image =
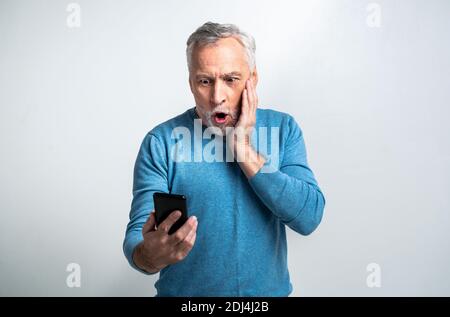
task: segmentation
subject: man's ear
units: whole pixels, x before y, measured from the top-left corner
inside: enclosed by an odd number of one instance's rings
[[[252,73],[251,72],[251,76],[250,76],[253,82],[255,87],[257,86],[258,80],[258,73],[256,67],[256,65]]]

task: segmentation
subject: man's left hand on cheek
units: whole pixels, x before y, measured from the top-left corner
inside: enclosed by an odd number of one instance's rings
[[[241,113],[238,121],[235,126],[236,134],[235,141],[239,143],[246,142],[244,143],[249,144],[252,132],[256,122],[256,112],[258,105],[258,98],[254,84],[252,80],[248,79],[246,82],[245,87],[242,94],[241,105]]]
[[[248,178],[252,177],[260,170],[266,160],[255,151],[251,143],[251,137],[256,121],[256,112],[258,104],[258,99],[253,81],[249,79],[246,83],[242,96],[242,107],[240,116],[233,133],[233,149],[235,157],[241,168],[247,177]]]

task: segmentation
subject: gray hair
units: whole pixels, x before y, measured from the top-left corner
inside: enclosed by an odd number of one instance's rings
[[[206,45],[216,43],[219,39],[233,37],[239,41],[245,49],[250,70],[253,71],[256,63],[255,56],[256,47],[254,38],[250,35],[242,31],[234,24],[222,24],[210,22],[207,22],[199,27],[195,32],[191,34],[187,41],[186,53],[189,72],[191,69],[193,49],[197,46]]]

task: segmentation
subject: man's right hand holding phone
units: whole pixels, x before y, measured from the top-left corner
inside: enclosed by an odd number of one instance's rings
[[[191,216],[177,231],[170,235],[168,233],[171,227],[181,216],[181,212],[175,209],[156,229],[155,213],[151,212],[149,217],[142,230],[144,241],[137,246],[133,255],[133,261],[139,268],[149,273],[156,273],[168,265],[176,263],[184,259],[189,253],[193,247],[195,242],[198,222],[196,216]]]

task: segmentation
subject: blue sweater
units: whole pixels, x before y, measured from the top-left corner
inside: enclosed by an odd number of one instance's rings
[[[292,291],[287,264],[287,247],[285,225],[303,235],[308,235],[316,229],[322,218],[325,202],[324,197],[308,165],[302,131],[293,118],[285,113],[264,109],[257,109],[257,118],[252,143],[257,144],[262,135],[267,134],[268,146],[261,146],[257,151],[268,158],[264,168],[248,180],[237,163],[225,158],[225,142],[223,142],[223,160],[197,159],[211,147],[212,140],[204,137],[205,127],[200,125],[202,131],[194,130],[195,111],[193,107],[184,113],[157,126],[146,135],[139,150],[134,169],[133,197],[129,221],[123,246],[124,252],[131,266],[140,271],[132,261],[133,250],[143,240],[141,229],[153,208],[153,192],[164,192],[186,195],[189,216],[196,215],[198,220],[197,237],[194,247],[185,259],[162,270],[156,284],[157,296],[288,296]],[[174,132],[178,126],[192,133],[192,142],[181,143],[182,136]],[[199,138],[202,149],[194,146],[195,136]],[[219,150],[218,146],[212,153]]]

